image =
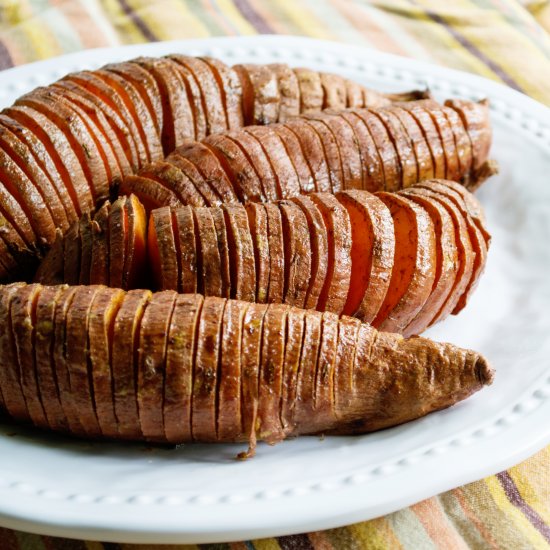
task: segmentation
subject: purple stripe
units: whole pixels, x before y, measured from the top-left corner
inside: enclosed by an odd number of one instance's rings
[[[241,13],[256,29],[259,33],[266,34],[272,34],[275,32],[269,25],[257,12],[250,4],[247,0],[234,0],[234,4]]]
[[[507,471],[500,473],[496,476],[503,488],[507,497],[512,504],[522,511],[522,512],[532,525],[543,535],[546,540],[550,543],[550,526],[548,526],[535,510],[524,501],[518,489],[513,480]]]
[[[314,550],[314,547],[306,534],[302,534],[298,535],[294,535],[278,537],[277,540],[282,550]]]
[[[126,0],[119,0],[119,4],[124,12],[132,21],[141,32],[147,40],[151,42],[155,42],[159,41],[159,40],[145,23],[142,18],[137,15],[136,13],[127,2]]]
[[[463,36],[458,33],[454,28],[447,24],[443,18],[440,15],[429,10],[424,12],[434,21],[441,25],[467,50],[480,60],[496,74],[509,86],[521,92],[523,92],[522,88],[498,65],[477,48],[476,46]]]
[[[0,40],[0,70],[6,69],[14,66],[14,64],[10,54],[7,48],[4,43]]]

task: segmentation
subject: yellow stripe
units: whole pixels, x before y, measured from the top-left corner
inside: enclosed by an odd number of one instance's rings
[[[528,520],[522,512],[509,501],[501,484],[494,475],[484,480],[496,504],[506,515],[508,520],[512,521],[516,526],[518,531],[529,541],[533,548],[543,548],[547,544],[544,538]]]
[[[393,534],[386,519],[380,518],[377,519],[349,526],[348,528],[354,540],[360,543],[359,547],[371,550],[386,550],[387,548],[398,549],[402,547]]]
[[[287,20],[293,23],[300,32],[300,34],[320,39],[335,39],[335,36],[327,25],[319,19],[318,14],[306,7],[304,2],[297,2],[294,0],[282,0],[280,3],[281,12]]]
[[[116,0],[103,0],[103,8],[106,12],[106,16],[113,26],[121,42],[125,44],[138,43],[142,43],[146,40],[142,33],[134,24],[128,16],[122,10],[118,1]]]
[[[255,550],[282,550],[276,539],[272,538],[268,538],[266,539],[259,539],[252,541]]]
[[[21,31],[32,47],[34,52],[33,59],[43,59],[56,56],[63,52],[51,31],[44,23],[45,22],[38,19],[32,19],[20,26]]]

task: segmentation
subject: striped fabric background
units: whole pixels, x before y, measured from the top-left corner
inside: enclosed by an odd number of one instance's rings
[[[550,2],[543,0],[455,0],[448,2],[433,0],[156,0],[0,0],[0,69],[87,48],[160,40],[269,33],[295,34],[352,43],[433,62],[479,74],[502,82],[550,106]],[[201,545],[203,549],[235,550],[430,549],[545,549],[550,547],[550,451],[550,446],[527,461],[505,472],[432,498],[385,517],[338,529],[300,535],[227,544]],[[32,535],[0,528],[0,550],[23,549],[67,550],[132,549],[155,547],[77,541]],[[199,548],[195,546],[157,546],[161,548]]]

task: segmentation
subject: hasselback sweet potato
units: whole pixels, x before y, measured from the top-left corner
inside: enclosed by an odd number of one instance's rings
[[[40,256],[54,242],[56,227],[64,232],[77,217],[91,211],[109,196],[109,186],[115,186],[121,176],[128,176],[152,162],[159,162],[188,140],[201,140],[212,134],[239,129],[245,125],[281,122],[312,109],[356,107],[373,107],[429,97],[429,93],[381,94],[334,76],[305,69],[293,69],[281,64],[228,66],[218,60],[174,54],[161,58],[143,58],[108,65],[97,70],[72,73],[48,86],[38,88],[26,94],[0,113],[0,213],[14,229],[2,235],[2,244],[10,250],[6,254],[19,256],[15,263],[9,257],[0,263],[0,281],[16,277],[12,264]],[[217,150],[198,145],[187,150],[192,165],[189,171],[161,170],[160,179],[167,178],[180,203],[198,205],[203,199],[208,206],[237,198],[224,170],[218,167]],[[149,180],[133,178],[133,185],[144,188],[143,199],[151,190]],[[469,125],[476,136],[483,133],[479,118]],[[284,144],[279,143],[278,158],[289,167],[290,162],[281,152]],[[457,104],[466,118],[472,118],[469,107]],[[142,176],[159,182],[151,168]],[[160,206],[169,205],[167,198],[154,204]],[[329,88],[332,81],[338,89],[334,94]],[[258,136],[247,135],[252,144]],[[216,182],[213,187],[202,180]],[[256,143],[257,153],[263,144]],[[20,247],[20,236],[26,245]]]
[[[217,196],[203,194],[183,199],[173,176],[152,178],[149,187],[142,184],[147,172],[121,180],[120,193],[135,193],[150,207],[179,204],[214,206],[226,202],[265,202],[315,192],[336,192],[353,189],[396,191],[410,186],[421,180],[434,177],[458,181],[472,190],[495,171],[495,164],[488,160],[491,135],[487,102],[449,102],[443,106],[430,99],[404,104],[397,104],[377,109],[350,109],[343,111],[330,110],[293,118],[284,123],[250,127],[207,137],[200,142],[188,142],[165,160],[177,168],[195,166],[195,175],[192,181],[198,191],[209,186],[220,191]],[[205,146],[210,152],[207,166],[196,153]],[[156,169],[157,163],[146,169]]]
[[[107,255],[100,263],[105,273],[101,282],[126,289],[136,288],[139,278],[120,277],[120,270],[139,272],[146,281],[150,272],[155,289],[202,293],[208,296],[229,297],[260,303],[280,303],[353,316],[378,328],[408,335],[419,333],[435,322],[461,310],[475,288],[485,265],[490,240],[478,200],[460,184],[443,180],[428,180],[396,193],[351,190],[333,194],[317,193],[269,203],[228,204],[217,207],[163,207],[151,211],[148,227],[137,197],[119,199],[110,210],[108,241],[123,252]],[[39,268],[36,280],[45,284],[72,283],[84,280],[77,267],[90,265],[84,254],[93,255],[93,248],[67,254],[70,243],[79,243],[73,233],[95,222],[86,217],[56,243]],[[139,231],[128,231],[124,223],[113,223],[116,212],[126,212],[130,204],[140,214]]]
[[[398,335],[380,332],[354,319],[277,304],[253,304],[225,299],[163,292],[149,296],[98,287],[72,287],[72,307],[61,307],[68,288],[18,284],[0,287],[0,325],[12,328],[2,336],[0,351],[2,370],[0,385],[6,412],[16,419],[76,435],[100,438],[124,438],[174,444],[194,441],[249,442],[249,450],[240,456],[253,456],[257,440],[272,443],[301,434],[360,434],[400,424],[454,404],[492,382],[493,370],[479,353],[417,337],[406,339]],[[58,355],[49,356],[52,371],[70,370],[70,384],[65,388],[57,377],[57,390],[69,407],[49,406],[59,398],[38,384],[26,384],[25,379],[34,380],[36,365],[31,355],[17,351],[24,340],[33,342],[42,323],[52,323],[52,307],[55,311],[52,329],[40,333],[44,345],[63,347],[68,351],[63,365]],[[47,426],[43,421],[42,404],[52,420]],[[124,375],[120,370],[116,357],[125,357]],[[134,327],[122,337],[119,330],[124,327]],[[16,399],[23,383],[25,399]],[[105,352],[116,347],[117,355]],[[54,412],[65,418],[52,419]],[[17,310],[4,306],[13,302]],[[50,302],[50,307],[35,307]]]

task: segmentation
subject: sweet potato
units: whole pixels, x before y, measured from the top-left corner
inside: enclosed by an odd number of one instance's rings
[[[323,102],[323,86],[322,88],[320,73],[306,68],[295,68],[293,70],[297,77],[300,90],[300,111],[302,114],[312,112],[317,112],[322,110]]]
[[[249,203],[245,206],[252,238],[254,250],[256,279],[255,301],[259,303],[266,303],[268,299],[269,286],[270,280],[270,263],[272,254],[270,252],[268,230],[268,215],[264,205],[256,203]]]
[[[192,208],[190,207],[181,207],[172,212],[173,229],[176,240],[176,245],[179,251],[180,257],[179,262],[180,272],[178,280],[178,291],[186,293],[198,292],[198,278],[197,267],[198,263],[197,240],[196,230]]]
[[[200,291],[206,295],[211,296],[221,296],[222,292],[221,259],[219,251],[217,233],[212,214],[209,208],[196,208],[193,211],[199,246],[197,252],[200,256],[199,264],[202,268],[198,275],[201,282],[199,286]],[[170,288],[164,286],[161,288]]]
[[[284,122],[293,116],[297,116],[300,112],[300,90],[297,77],[295,73],[288,65],[279,63],[268,64],[269,69],[273,72],[276,77],[280,100],[278,114],[278,122]]]
[[[337,195],[338,199],[346,209],[350,218],[351,226],[351,270],[350,287],[343,313],[354,316],[365,322],[372,322],[382,305],[387,293],[394,262],[395,242],[393,220],[387,206],[379,199],[373,195],[358,191],[347,191]]]
[[[136,440],[177,443],[194,441],[249,442],[249,451],[241,454],[242,458],[254,454],[257,439],[273,443],[290,436],[319,433],[354,434],[369,432],[409,421],[462,400],[493,381],[493,370],[480,354],[448,344],[439,344],[420,337],[405,339],[398,335],[381,332],[354,319],[298,309],[284,305],[265,305],[165,292],[153,295],[150,302],[136,292],[108,291],[124,297],[112,333],[107,332],[107,350],[111,342],[118,348],[117,356],[127,357],[126,369],[138,372],[137,396],[143,432],[139,434],[122,427],[121,404],[130,411],[135,407],[136,393],[129,387],[120,393],[118,365],[112,357],[117,421],[109,429],[119,437],[133,436]],[[89,378],[96,381],[99,363],[93,361],[87,366],[85,355],[81,356],[81,368],[75,363],[76,341],[85,340],[93,348],[104,342],[105,334],[99,335],[88,321],[90,299],[100,288],[73,287],[67,291],[75,295],[67,316],[54,316],[56,344],[67,348],[71,373],[90,369]],[[65,398],[79,403],[79,407],[66,413],[70,434],[84,435],[75,427],[94,406],[111,407],[113,399],[109,392],[93,392],[75,379]],[[30,293],[25,285],[0,287],[0,304],[18,299],[24,312],[48,290],[37,284]],[[32,361],[25,359],[18,367],[16,355],[4,354],[6,370],[32,369]],[[25,324],[33,339],[37,327],[24,315],[15,317],[13,331],[18,334]],[[117,324],[123,313],[130,329],[124,338],[115,338],[121,326]],[[3,380],[2,393],[8,395],[18,386],[19,379]],[[97,306],[98,319],[108,319],[113,303],[107,299],[103,309]],[[9,313],[0,308],[0,322],[4,327],[10,318]],[[11,414],[18,420],[25,420],[28,412],[24,409]],[[135,296],[138,302],[129,307],[129,295]],[[90,429],[87,417],[84,426]]]
[[[91,224],[92,234],[92,249],[90,267],[90,284],[103,284],[108,285],[110,277],[109,272],[110,251],[109,218],[111,207],[110,203],[106,202],[98,211],[94,217]]]
[[[178,287],[178,258],[171,211],[169,207],[164,207],[152,211],[149,222],[148,227],[147,247],[153,273],[153,278],[157,289],[169,289],[176,290]]]
[[[143,437],[149,441],[166,441],[166,436],[164,427],[163,402],[163,395],[166,359],[167,353],[168,333],[177,295],[174,291],[163,291],[153,295],[144,312],[139,331],[139,342],[137,352],[137,366],[134,362],[134,370],[137,374],[137,398],[140,424]]]
[[[285,248],[281,211],[275,203],[263,205],[267,214],[267,228],[269,255],[269,261],[270,259],[267,303],[282,303],[284,296],[285,274],[285,256],[284,252]]]
[[[389,208],[394,222],[395,242],[394,265],[386,297],[372,325],[383,330],[400,333],[418,313],[428,298],[432,289],[435,276],[436,254],[435,233],[431,219],[425,210],[402,195],[381,192],[376,194]]]

